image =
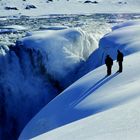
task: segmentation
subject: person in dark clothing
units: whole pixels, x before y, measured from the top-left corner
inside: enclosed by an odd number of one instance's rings
[[[107,54],[105,61],[105,63],[107,67],[107,76],[111,75],[111,71],[113,63],[113,59],[108,55]]]
[[[117,49],[118,54],[117,55],[117,61],[119,66],[119,70],[116,72],[122,72],[123,68],[122,61],[123,63],[123,53],[118,50]]]

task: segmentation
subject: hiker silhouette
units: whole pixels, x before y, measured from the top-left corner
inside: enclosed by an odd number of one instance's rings
[[[122,72],[123,68],[122,61],[123,63],[123,53],[118,50],[117,49],[118,54],[117,55],[117,61],[119,66],[119,70],[116,72]]]
[[[105,61],[105,63],[107,67],[107,76],[111,75],[111,71],[113,63],[113,59],[108,55],[107,54]]]

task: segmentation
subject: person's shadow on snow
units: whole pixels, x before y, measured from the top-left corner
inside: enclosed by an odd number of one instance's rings
[[[109,81],[113,78],[117,76],[119,73],[115,73],[109,76],[106,76],[101,79],[90,88],[81,94],[81,96],[72,103],[71,104],[72,107],[76,106],[78,104],[88,96],[91,94],[92,94],[103,85]]]

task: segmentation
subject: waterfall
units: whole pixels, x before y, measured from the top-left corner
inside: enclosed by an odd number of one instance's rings
[[[59,93],[60,93],[59,89],[53,84],[52,83],[51,79],[42,63],[42,58],[40,53],[30,49],[26,49],[23,47],[10,47],[10,49],[2,47],[1,45],[0,50],[0,139],[3,140],[15,140],[25,125],[39,110],[51,100]]]

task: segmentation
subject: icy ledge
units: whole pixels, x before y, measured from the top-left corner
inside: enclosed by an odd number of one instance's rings
[[[96,49],[98,45],[96,39],[89,35],[85,32],[78,28],[76,29],[70,29],[66,27],[53,27],[49,28],[45,28],[45,30],[36,32],[30,33],[24,38],[18,41],[16,47],[20,47],[22,46],[23,48],[38,51],[41,53],[42,57],[42,61],[43,65],[47,72],[50,76],[61,84],[61,86],[66,86],[72,78],[72,74],[74,73],[89,56],[92,52],[92,51]],[[68,75],[71,75],[71,79],[70,80],[70,76],[68,80]]]

